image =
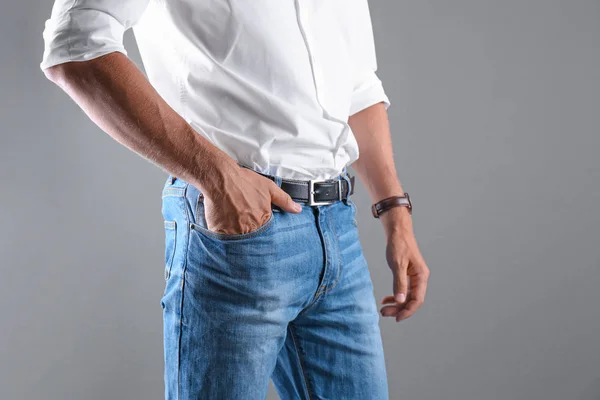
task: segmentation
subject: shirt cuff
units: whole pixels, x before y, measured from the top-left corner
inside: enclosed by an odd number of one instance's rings
[[[128,55],[123,45],[123,35],[126,28],[117,19],[105,12],[93,9],[75,9],[51,18],[46,21],[43,35],[45,46],[40,68],[44,69],[61,63],[73,61],[84,61],[96,58],[111,52],[117,51]]]
[[[390,100],[386,94],[381,81],[374,71],[370,71],[367,78],[363,82],[363,84],[354,91],[352,95],[352,100],[349,112],[349,115],[352,115],[372,105],[373,105],[383,101],[386,111],[391,104]]]

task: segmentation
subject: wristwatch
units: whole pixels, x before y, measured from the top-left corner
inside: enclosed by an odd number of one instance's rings
[[[408,212],[412,215],[412,204],[408,193],[405,192],[403,196],[392,196],[384,199],[372,205],[371,209],[374,217],[377,218],[384,212],[394,207],[400,206],[404,206],[408,208]]]

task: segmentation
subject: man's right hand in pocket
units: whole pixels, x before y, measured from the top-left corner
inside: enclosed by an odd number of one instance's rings
[[[288,193],[283,190],[273,181],[249,169],[238,166],[232,169],[222,187],[208,189],[204,195],[204,207],[207,229],[217,233],[226,234],[241,234],[254,231],[267,222],[271,216],[273,204],[279,206],[283,211],[295,213],[301,212],[302,208],[301,204],[295,203]]]

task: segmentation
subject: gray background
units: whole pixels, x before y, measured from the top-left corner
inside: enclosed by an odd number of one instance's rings
[[[596,0],[421,0],[417,1],[371,1],[380,75],[393,104],[389,110],[398,172],[405,189],[415,202],[414,226],[419,244],[432,273],[425,305],[411,318],[398,324],[389,319],[381,319],[392,400],[600,399],[600,178],[600,1]],[[160,192],[167,173],[123,147],[99,130],[60,89],[45,79],[38,67],[42,52],[41,32],[52,1],[14,1],[0,13],[0,104],[1,260],[0,399],[159,399],[163,397],[161,296],[163,288],[163,233]],[[359,182],[356,197],[361,235],[378,299],[391,293],[390,273],[385,263],[381,224],[369,215],[370,198]],[[126,45],[139,65],[139,58],[130,32]]]

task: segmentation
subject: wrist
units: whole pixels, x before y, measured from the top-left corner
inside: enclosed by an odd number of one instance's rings
[[[398,234],[403,234],[412,232],[412,218],[407,207],[394,207],[388,210],[387,210],[380,215],[379,218],[384,228],[387,237]]]
[[[196,176],[197,182],[193,185],[198,187],[204,196],[210,198],[215,198],[219,196],[223,189],[239,171],[240,167],[233,159],[224,153],[219,155],[220,151],[213,153],[207,151],[197,162],[197,172]]]

